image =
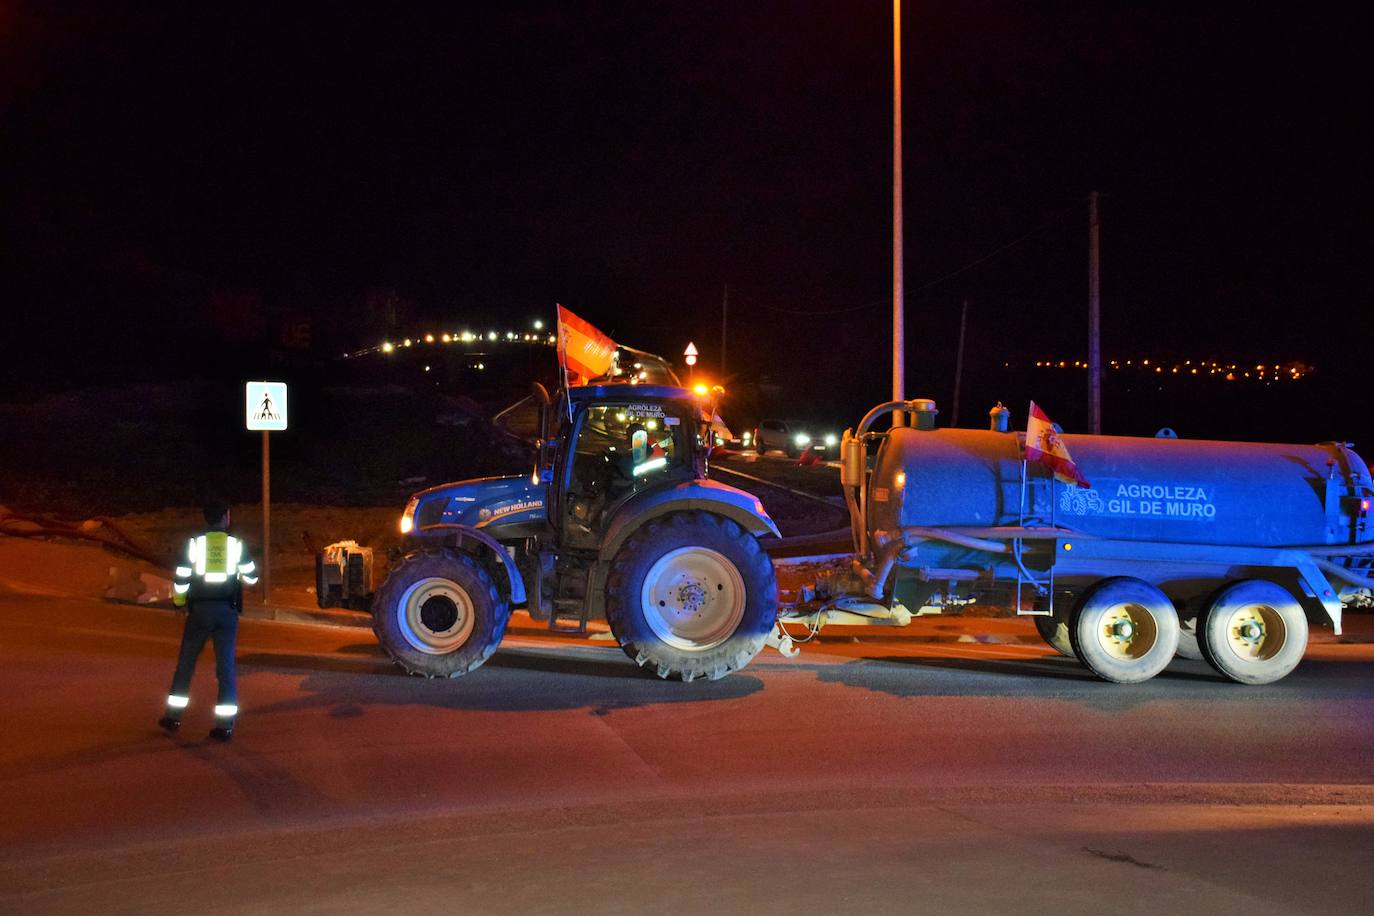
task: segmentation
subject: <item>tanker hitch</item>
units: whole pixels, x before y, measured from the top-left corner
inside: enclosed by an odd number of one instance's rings
[[[879,626],[906,627],[915,616],[920,616],[925,610],[914,614],[899,602],[889,606],[860,597],[849,596],[833,597],[823,602],[817,601],[810,590],[803,590],[804,602],[788,605],[780,605],[778,620],[774,633],[766,640],[766,645],[775,648],[786,658],[794,658],[801,651],[795,647],[814,640],[826,624],[854,626]],[[807,631],[804,637],[794,637],[785,630],[784,623],[804,626]]]

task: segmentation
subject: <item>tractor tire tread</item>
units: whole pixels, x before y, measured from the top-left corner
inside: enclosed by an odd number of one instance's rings
[[[676,512],[646,523],[627,540],[615,557],[607,582],[607,619],[619,646],[637,666],[651,670],[661,679],[676,677],[686,683],[701,678],[716,680],[744,667],[761,651],[776,619],[777,587],[771,561],[752,536],[732,520],[710,512]],[[631,568],[642,553],[664,539],[689,537],[704,527],[709,536],[717,536],[745,546],[740,557],[730,557],[745,580],[764,584],[761,595],[746,587],[746,618],[724,646],[693,656],[637,634],[629,620],[630,608],[625,601]],[[753,632],[741,632],[749,623],[748,607],[750,601],[760,601],[769,609],[767,626],[756,625]]]
[[[384,608],[380,607],[385,592],[385,584],[378,591],[373,611],[372,629],[379,642],[395,664],[408,674],[431,679],[442,677],[457,678],[473,672],[488,660],[495,651],[503,637],[510,610],[509,603],[503,600],[490,574],[471,556],[460,551],[444,548],[425,547],[405,556],[400,564],[388,577],[388,581],[395,575],[400,574],[408,567],[424,560],[441,558],[448,562],[454,562],[470,571],[484,591],[471,597],[485,597],[496,620],[492,630],[470,658],[448,671],[439,671],[414,663],[403,654],[393,650]],[[465,645],[449,655],[425,658],[447,658],[469,647]]]

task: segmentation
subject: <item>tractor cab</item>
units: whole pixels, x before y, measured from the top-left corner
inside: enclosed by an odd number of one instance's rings
[[[549,482],[548,517],[559,547],[565,550],[595,550],[600,547],[607,522],[637,495],[705,478],[710,412],[687,390],[672,387],[637,385],[573,387],[568,397],[549,407],[565,424],[555,448],[541,447],[539,477]]]

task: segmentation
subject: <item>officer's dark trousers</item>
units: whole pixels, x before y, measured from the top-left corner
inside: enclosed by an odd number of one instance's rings
[[[218,685],[218,705],[237,705],[235,655],[238,615],[230,601],[200,600],[191,603],[186,619],[178,661],[170,691],[173,696],[189,697],[192,678],[198,657],[207,639],[213,639]]]

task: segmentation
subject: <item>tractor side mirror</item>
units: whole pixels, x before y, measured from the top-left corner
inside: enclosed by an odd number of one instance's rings
[[[541,383],[533,382],[531,396],[535,401],[538,411],[538,439],[543,440],[548,438],[548,413],[551,401],[547,390]]]

